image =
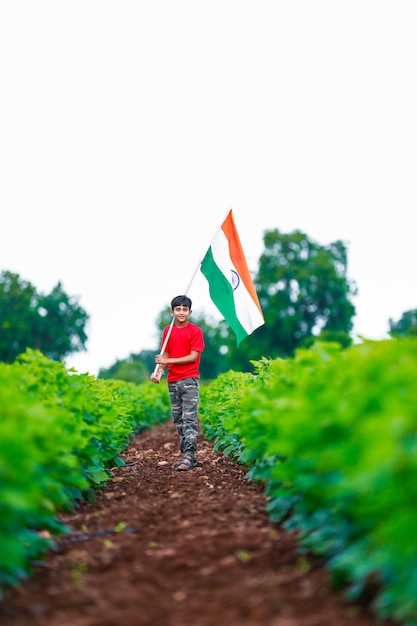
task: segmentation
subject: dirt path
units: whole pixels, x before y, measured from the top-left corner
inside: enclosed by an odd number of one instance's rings
[[[16,590],[7,592],[0,606],[0,626],[215,626],[369,626],[379,623],[360,608],[346,605],[341,596],[329,590],[325,571],[315,559],[308,560],[296,553],[295,539],[268,520],[261,486],[246,481],[242,468],[213,450],[212,444],[201,440],[196,468],[188,472],[177,472],[170,467],[178,457],[176,435],[170,422],[137,435],[124,456],[129,465],[114,470],[114,477],[95,503],[84,503],[75,515],[63,517],[74,531],[61,540],[59,550],[37,566],[33,577]]]

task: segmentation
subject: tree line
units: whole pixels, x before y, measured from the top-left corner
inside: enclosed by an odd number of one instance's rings
[[[70,354],[85,350],[87,338],[86,327],[90,315],[80,306],[78,297],[70,296],[64,291],[60,282],[47,294],[39,293],[35,287],[28,281],[23,279],[17,274],[10,271],[3,271],[0,275],[0,361],[11,363],[28,348],[38,350],[50,359],[60,361]]]
[[[224,320],[218,322],[201,313],[193,314],[191,320],[203,328],[206,346],[200,369],[202,379],[211,380],[221,373],[229,370],[252,371],[251,361],[267,358],[291,357],[299,347],[308,347],[318,339],[322,341],[336,341],[346,348],[352,343],[353,320],[355,316],[354,298],[357,294],[356,283],[348,277],[348,252],[345,242],[338,240],[327,245],[320,245],[298,229],[286,234],[277,229],[264,232],[264,249],[260,257],[254,281],[266,322],[237,347],[235,335]],[[32,284],[11,271],[3,271],[0,275],[0,361],[11,362],[27,348],[37,349],[53,360],[63,360],[70,354],[86,349],[88,314],[80,305],[77,297],[66,294],[60,282],[47,294],[38,293]],[[110,368],[100,370],[99,377],[140,382],[148,378],[154,367],[154,358],[159,349],[157,344],[154,350],[144,350],[125,359],[116,361]],[[400,335],[417,335],[417,309],[404,312],[399,320],[388,319],[389,334],[393,337]],[[162,310],[155,321],[160,332],[167,323],[167,310]]]

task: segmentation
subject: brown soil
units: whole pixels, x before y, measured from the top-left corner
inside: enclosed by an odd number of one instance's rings
[[[0,626],[194,626],[368,626],[381,624],[363,608],[346,604],[342,595],[331,590],[326,572],[319,560],[300,555],[295,537],[269,521],[265,509],[266,500],[261,486],[246,480],[244,468],[213,450],[212,444],[200,438],[197,464],[192,471],[176,472],[170,465],[179,458],[176,434],[170,422],[136,435],[123,457],[129,465],[113,470],[114,476],[94,503],[83,503],[74,515],[63,515],[64,521],[71,526],[71,533],[61,538],[58,549],[36,565],[33,576],[17,588],[8,590],[0,606]]]

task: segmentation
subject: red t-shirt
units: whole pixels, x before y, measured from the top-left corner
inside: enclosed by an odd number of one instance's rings
[[[203,333],[200,327],[190,322],[183,327],[177,327],[174,322],[172,329],[165,351],[172,358],[182,357],[190,354],[191,351],[197,351],[199,354],[195,362],[186,364],[169,364],[167,381],[172,382],[186,378],[195,377],[199,378],[200,353],[204,350],[204,340]],[[163,345],[169,326],[166,326],[163,332],[162,341],[161,345]]]

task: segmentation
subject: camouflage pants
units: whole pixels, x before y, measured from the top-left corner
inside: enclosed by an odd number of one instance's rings
[[[180,450],[183,454],[190,453],[194,455],[197,449],[198,424],[197,417],[199,397],[199,378],[188,378],[186,379],[168,383],[168,389],[171,403],[172,419],[179,437],[180,443]]]

